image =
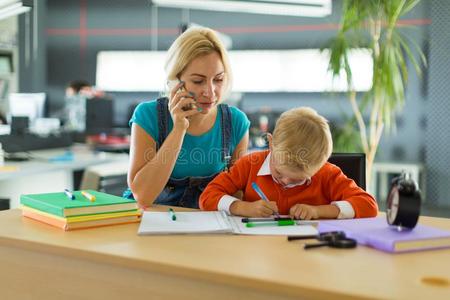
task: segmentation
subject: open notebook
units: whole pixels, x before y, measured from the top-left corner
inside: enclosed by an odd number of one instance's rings
[[[287,226],[268,226],[247,228],[243,222],[241,217],[229,216],[224,212],[214,211],[201,211],[197,212],[176,212],[176,221],[172,220],[167,212],[144,212],[141,221],[138,231],[138,235],[167,234],[193,234],[216,233],[226,233],[256,235],[318,235],[318,229],[311,225],[302,225],[302,221],[298,221],[297,225]]]

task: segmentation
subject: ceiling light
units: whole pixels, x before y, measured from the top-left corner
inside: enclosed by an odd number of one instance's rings
[[[152,3],[161,7],[167,7],[216,11],[235,12],[261,14],[299,16],[314,17],[324,17],[330,15],[332,12],[332,5],[331,0],[274,0],[270,1],[260,0],[247,0],[243,1],[221,0],[152,0]]]

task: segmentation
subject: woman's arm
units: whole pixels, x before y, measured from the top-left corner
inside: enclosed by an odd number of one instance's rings
[[[173,128],[163,143],[158,151],[156,151],[156,143],[152,137],[146,133],[144,129],[137,124],[133,123],[132,127],[130,149],[130,167],[128,175],[128,184],[135,198],[140,206],[147,206],[151,205],[166,185],[172,172],[181,149],[185,134],[189,125],[189,117],[199,113],[196,109],[186,111],[183,108],[188,105],[195,105],[195,101],[190,94],[184,91],[178,91],[184,83],[180,82],[171,92],[171,99],[169,102],[169,109],[171,117],[173,121]]]
[[[170,132],[160,149],[156,153],[156,143],[150,135],[146,133],[144,129],[135,123],[132,126],[130,148],[130,166],[128,174],[128,183],[135,198],[141,206],[150,206],[164,188],[169,179],[179,154],[184,137],[185,131],[176,128]]]

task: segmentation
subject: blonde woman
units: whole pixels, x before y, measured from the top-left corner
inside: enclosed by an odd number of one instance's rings
[[[223,99],[230,90],[232,78],[229,61],[226,50],[214,31],[207,28],[196,27],[187,30],[174,41],[169,50],[165,67],[169,89],[168,96],[152,101],[141,103],[136,109],[130,121],[131,126],[130,165],[128,176],[129,190],[125,193],[125,197],[134,197],[141,207],[158,204],[198,208],[198,198],[205,187],[219,172],[225,169],[246,152],[248,144],[248,131],[250,122],[244,113],[238,109],[221,103]]]

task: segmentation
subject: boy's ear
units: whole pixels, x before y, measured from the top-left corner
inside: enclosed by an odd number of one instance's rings
[[[266,136],[267,140],[269,144],[269,150],[272,151],[273,147],[273,146],[272,142],[273,138],[271,133],[267,133]]]

